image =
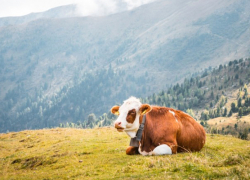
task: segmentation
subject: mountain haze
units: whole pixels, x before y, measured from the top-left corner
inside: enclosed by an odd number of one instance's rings
[[[0,131],[36,128],[56,125],[60,122],[71,121],[75,122],[93,112],[99,115],[109,109],[115,102],[119,102],[132,95],[144,97],[162,89],[210,66],[215,66],[233,59],[250,56],[250,2],[246,0],[213,0],[207,1],[197,0],[179,1],[162,0],[144,5],[131,11],[127,11],[107,16],[95,17],[74,17],[74,5],[64,7],[69,15],[61,16],[58,7],[41,14],[31,14],[20,19],[0,19],[0,99],[2,108],[0,126]],[[22,123],[22,118],[26,118],[28,122]]]
[[[60,18],[75,17],[80,15],[80,14],[77,10],[77,5],[72,5],[74,4],[70,5],[69,5],[57,7],[44,12],[36,13],[32,13],[24,16],[18,17],[6,17],[0,18],[0,28],[4,26],[18,25],[26,23],[40,19],[51,19]]]

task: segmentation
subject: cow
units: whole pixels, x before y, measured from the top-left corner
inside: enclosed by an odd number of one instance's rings
[[[118,132],[126,132],[131,139],[130,146],[126,150],[126,155],[134,155],[138,154],[145,155],[168,155],[175,154],[181,152],[189,152],[200,151],[204,145],[206,140],[206,134],[204,128],[195,120],[189,115],[179,110],[176,110],[172,108],[156,106],[151,106],[147,104],[142,104],[139,99],[132,97],[124,101],[121,106],[114,106],[111,108],[111,112],[118,116],[117,120],[113,123]],[[140,129],[142,131],[139,133]]]

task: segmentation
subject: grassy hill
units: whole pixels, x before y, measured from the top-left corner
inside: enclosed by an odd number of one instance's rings
[[[208,134],[206,144],[201,152],[191,153],[185,153],[168,156],[148,157],[138,156],[129,156],[125,155],[125,150],[129,143],[129,139],[125,133],[119,133],[113,128],[106,127],[94,129],[49,129],[17,132],[4,134],[0,134],[0,179],[54,179],[152,179],[250,179],[250,142],[234,138],[230,136],[212,135]]]

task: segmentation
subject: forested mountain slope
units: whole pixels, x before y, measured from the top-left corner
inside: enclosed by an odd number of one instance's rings
[[[160,0],[132,10],[108,16],[98,17],[40,18],[28,22],[0,27],[0,91],[1,111],[0,127],[1,131],[16,130],[54,126],[62,122],[75,122],[86,119],[90,113],[94,113],[98,116],[107,111],[115,102],[120,102],[132,95],[140,97],[146,97],[182,80],[203,69],[231,60],[249,56],[250,34],[250,1],[244,0],[195,1],[193,0],[183,1]]]
[[[164,106],[173,107],[182,110],[193,109],[197,111],[212,108],[217,107],[217,105],[222,107],[226,104],[226,100],[231,98],[231,93],[240,88],[244,87],[244,85],[248,85],[250,81],[250,58],[245,58],[247,59],[242,59],[231,61],[227,64],[223,65],[222,64],[215,68],[209,68],[199,75],[189,78],[185,79],[183,83],[179,84],[179,83],[158,94],[154,94],[146,98],[143,98],[143,102],[151,104],[155,104]],[[197,119],[200,119],[199,113],[196,113]],[[217,104],[222,101],[224,101],[220,104]],[[226,112],[229,113],[230,109]],[[203,119],[203,117],[200,118]]]
[[[190,78],[185,79],[183,83],[174,85],[166,90],[154,94],[145,98],[141,98],[141,102],[149,104],[170,107],[187,112],[197,120],[200,120],[202,125],[206,127],[209,132],[215,128],[221,130],[223,123],[216,121],[220,126],[209,127],[206,120],[223,117],[224,127],[230,125],[224,133],[228,133],[232,132],[231,128],[235,125],[226,120],[232,120],[232,118],[237,118],[237,122],[243,117],[250,114],[250,97],[249,93],[250,85],[250,58],[231,61],[224,65],[220,65],[216,68],[207,68],[205,71]],[[93,114],[89,115],[85,121],[74,123],[59,124],[62,127],[77,127],[84,128],[88,127],[112,125],[113,122],[116,117],[108,112],[98,118]],[[242,120],[242,121],[247,129],[245,140],[250,130],[250,120]],[[242,128],[237,131],[233,131],[234,135],[241,133],[246,129]],[[117,105],[122,104],[120,101]],[[238,125],[243,126],[240,122]],[[212,123],[216,125],[218,124]]]

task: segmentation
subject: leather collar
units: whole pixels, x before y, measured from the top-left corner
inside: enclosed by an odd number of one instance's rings
[[[142,135],[144,128],[146,120],[146,115],[143,115],[143,120],[139,127],[139,128],[136,134],[136,137],[132,138],[131,137],[130,146],[136,147],[139,147],[139,142],[141,141]]]

